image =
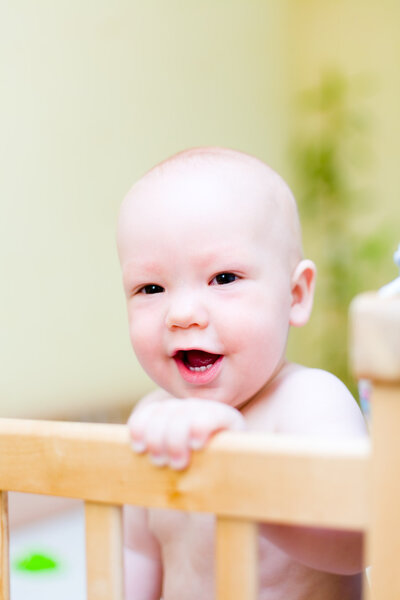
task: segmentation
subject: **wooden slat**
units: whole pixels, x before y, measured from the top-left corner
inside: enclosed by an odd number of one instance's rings
[[[372,452],[371,463],[371,519],[367,537],[367,564],[371,564],[372,600],[398,600],[400,596],[400,571],[397,564],[400,551],[400,440],[398,429],[400,418],[400,295],[384,298],[377,293],[369,292],[356,297],[352,303],[350,313],[350,353],[352,370],[356,377],[368,379],[372,381],[371,412]]]
[[[96,503],[86,502],[85,507],[86,529],[86,561],[87,583],[87,600],[123,600],[122,523],[122,507]]]
[[[0,494],[0,566],[1,570],[0,575],[0,600],[9,600],[9,595],[10,591],[9,584],[9,538],[8,515],[8,496],[7,492],[1,491]]]
[[[256,600],[258,596],[258,557],[257,534],[257,525],[253,522],[223,517],[218,517],[216,531],[216,600]]]
[[[373,387],[372,404],[372,436],[374,452],[372,460],[372,503],[371,526],[368,538],[368,554],[371,560],[372,567],[371,571],[372,593],[373,600],[400,600],[400,571],[399,567],[400,547],[400,437],[399,433],[400,413],[400,387],[377,385]]]
[[[264,434],[224,432],[215,437],[206,450],[195,454],[191,468],[181,473],[152,466],[147,457],[135,455],[130,448],[127,428],[123,426],[0,419],[0,456],[7,456],[7,461],[0,461],[0,489],[55,495],[116,504],[133,504],[213,513],[228,516],[308,525],[364,529],[368,522],[368,487],[369,445],[367,441],[342,442],[338,444],[322,440],[310,440]]]
[[[350,308],[350,360],[353,373],[357,379],[366,378],[377,382],[396,383],[400,384],[400,295],[387,298],[383,298],[374,292],[367,292],[356,297],[353,301]]]

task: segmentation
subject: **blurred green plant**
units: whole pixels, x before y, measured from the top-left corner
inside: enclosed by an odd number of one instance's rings
[[[309,326],[313,329],[307,343],[306,354],[317,357],[318,366],[334,373],[344,381],[354,390],[347,368],[347,311],[351,299],[362,290],[375,287],[370,275],[392,255],[392,240],[386,229],[371,230],[368,226],[360,227],[373,200],[369,175],[373,170],[370,134],[371,130],[371,118],[367,103],[371,87],[366,78],[356,81],[350,81],[338,71],[331,71],[323,74],[317,86],[300,95],[298,124],[291,151],[292,163],[294,167],[295,186],[308,254],[315,258],[319,273],[316,297],[316,317]]]

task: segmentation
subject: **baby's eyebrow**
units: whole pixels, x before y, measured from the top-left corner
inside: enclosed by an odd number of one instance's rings
[[[211,249],[197,250],[195,259],[197,264],[200,266],[208,266],[209,264],[235,255],[235,248],[231,246],[221,245]]]
[[[130,283],[131,280],[137,278],[137,277],[141,278],[149,276],[153,276],[152,277],[161,275],[162,270],[158,262],[152,261],[135,260],[130,262],[124,266],[123,271],[123,279],[124,283]]]
[[[196,263],[200,268],[204,267],[204,268],[216,266],[217,267],[220,263],[229,264],[233,267],[237,268],[244,267],[249,262],[250,258],[247,254],[242,251],[239,255],[236,248],[224,246],[216,250],[206,251],[196,256]]]

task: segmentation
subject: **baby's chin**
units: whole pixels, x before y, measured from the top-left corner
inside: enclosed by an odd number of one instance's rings
[[[248,399],[234,396],[226,390],[219,388],[207,388],[206,386],[196,387],[198,388],[188,389],[178,388],[166,390],[172,395],[177,398],[185,399],[192,398],[222,403],[230,406],[234,408],[239,409],[247,403]]]

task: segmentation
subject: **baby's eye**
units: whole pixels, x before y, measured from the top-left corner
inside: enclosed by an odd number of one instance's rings
[[[143,294],[156,294],[161,293],[165,291],[163,287],[156,284],[147,284],[140,289],[139,288],[138,293]]]
[[[225,272],[217,275],[212,279],[211,284],[222,285],[231,283],[239,279],[239,277],[233,273],[229,272]]]

